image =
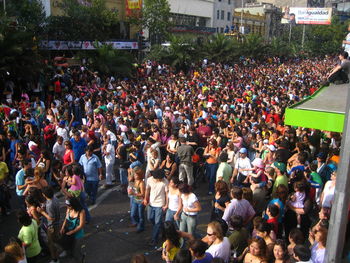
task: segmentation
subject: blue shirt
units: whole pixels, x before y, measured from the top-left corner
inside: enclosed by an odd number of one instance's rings
[[[94,154],[88,159],[85,153],[80,157],[79,164],[83,166],[84,171],[86,178],[87,181],[99,181],[98,170],[98,169],[102,167],[102,165],[98,157]]]
[[[22,169],[18,171],[15,177],[16,190],[16,194],[19,196],[23,196],[23,193],[25,189],[20,190],[19,191],[18,186],[24,185],[25,183],[25,178],[24,180],[25,173],[24,169]]]
[[[78,162],[83,154],[85,153],[85,149],[87,146],[87,144],[84,138],[80,138],[80,139],[81,140],[77,141],[73,138],[70,140],[72,144],[72,149],[74,153],[75,162],[76,161]]]
[[[205,251],[205,256],[204,258],[199,260],[200,259],[196,259],[191,262],[193,263],[208,263],[212,262],[213,258],[213,257],[210,253],[206,252]]]

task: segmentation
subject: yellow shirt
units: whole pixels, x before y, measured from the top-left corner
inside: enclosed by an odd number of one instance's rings
[[[9,172],[7,164],[4,162],[0,162],[0,182],[6,178]]]

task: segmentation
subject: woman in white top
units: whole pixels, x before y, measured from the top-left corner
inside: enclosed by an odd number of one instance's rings
[[[170,154],[175,154],[177,153],[177,149],[180,145],[179,140],[178,142],[178,137],[177,133],[173,133],[170,138],[167,144],[167,149],[166,147],[167,152],[172,153]]]
[[[334,195],[336,182],[336,177],[337,173],[334,171],[331,176],[331,180],[327,181],[324,188],[323,192],[322,192],[320,200],[321,200],[321,207],[324,207],[331,208],[334,199]]]
[[[194,235],[197,223],[197,215],[200,210],[201,212],[201,206],[196,196],[192,191],[191,187],[187,184],[183,183],[179,185],[179,190],[181,194],[182,206],[182,211],[180,225],[180,231],[190,233],[188,234]]]
[[[167,206],[167,210],[165,218],[165,221],[175,221],[175,222],[178,228],[179,227],[179,223],[180,215],[182,208],[182,203],[181,194],[178,187],[180,182],[178,178],[176,177],[172,177],[169,182],[169,186],[168,197],[167,202],[168,200]]]
[[[207,239],[210,246],[210,247],[205,251],[211,254],[213,258],[221,258],[225,263],[229,262],[231,250],[231,246],[228,238],[224,236],[220,223],[216,221],[213,221],[208,224],[207,229]]]

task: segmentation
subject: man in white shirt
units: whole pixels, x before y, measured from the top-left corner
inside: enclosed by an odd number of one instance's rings
[[[69,140],[68,134],[68,130],[65,126],[65,121],[61,120],[63,121],[60,121],[58,127],[56,129],[57,136],[61,136],[62,137],[64,142]]]
[[[239,157],[236,162],[235,165],[232,178],[231,177],[231,182],[238,186],[244,186],[244,182],[252,168],[250,159],[247,156],[247,149],[245,148],[241,148],[239,152]]]
[[[65,153],[65,147],[63,143],[63,137],[59,136],[58,135],[57,140],[53,147],[53,152],[55,159],[62,161]]]
[[[158,238],[161,228],[163,211],[166,210],[168,186],[168,181],[164,177],[164,170],[156,170],[151,172],[152,177],[148,178],[147,182],[146,189],[145,197],[143,202],[145,206],[148,205],[147,214],[148,219],[153,225],[151,242],[150,243],[151,246],[155,246],[158,242]]]

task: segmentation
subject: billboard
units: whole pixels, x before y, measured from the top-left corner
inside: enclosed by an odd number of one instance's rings
[[[100,42],[97,43],[93,41],[60,41],[50,40],[48,41],[40,41],[39,44],[39,48],[41,49],[52,50],[95,50],[97,45],[105,44],[110,45],[115,49],[124,50],[136,50],[140,47],[138,47],[138,42],[127,41],[125,42],[112,41]]]
[[[332,8],[309,8],[291,7],[287,7],[282,9],[284,15],[283,15],[281,23],[286,24],[290,24],[294,25],[299,24],[305,24],[326,25],[330,25],[331,23],[332,12]]]

